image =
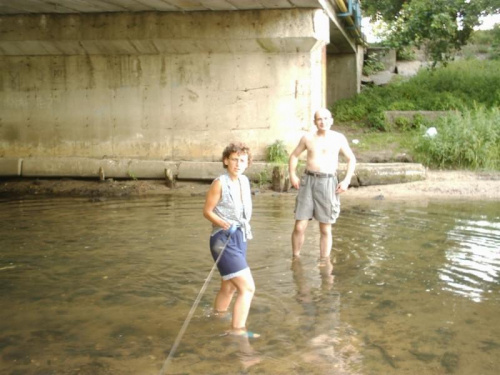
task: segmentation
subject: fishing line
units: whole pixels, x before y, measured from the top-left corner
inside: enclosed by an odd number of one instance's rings
[[[233,224],[228,230],[228,237],[226,241],[223,245],[217,258],[215,262],[193,304],[184,322],[164,363],[160,371],[160,375],[164,375],[167,368],[176,351],[197,307],[209,283],[220,259],[230,240],[232,235],[236,231],[238,227]]]

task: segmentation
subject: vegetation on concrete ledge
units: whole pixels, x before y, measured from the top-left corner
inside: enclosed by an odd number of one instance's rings
[[[363,69],[362,71],[363,75],[368,76],[381,71],[385,70],[385,65],[381,62],[378,59],[378,55],[377,53],[373,53],[366,58],[363,64]]]
[[[416,135],[414,149],[416,154],[416,158],[426,165],[439,168],[455,168],[480,170],[500,170],[500,110],[496,108],[486,110],[483,106],[473,111],[467,110],[462,113],[455,113],[439,119],[433,124],[437,130],[437,135],[433,137]]]
[[[267,147],[266,154],[266,161],[270,163],[284,164],[288,163],[288,159],[289,155],[284,142],[280,140],[276,140],[275,142]]]

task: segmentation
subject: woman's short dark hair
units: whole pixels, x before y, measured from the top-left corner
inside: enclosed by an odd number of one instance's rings
[[[224,160],[229,158],[229,156],[233,153],[237,153],[238,155],[243,154],[247,155],[248,157],[248,165],[249,167],[252,163],[252,155],[249,147],[245,144],[241,142],[237,142],[233,143],[230,143],[224,150],[222,156],[223,167],[227,169],[227,166],[224,164]]]

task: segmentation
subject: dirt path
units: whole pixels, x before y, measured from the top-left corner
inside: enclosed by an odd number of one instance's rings
[[[59,179],[1,179],[0,184],[0,197],[13,196],[65,196],[88,197],[92,199],[101,199],[107,197],[126,197],[164,194],[177,195],[204,195],[210,183],[178,181],[176,189],[169,189],[163,180],[109,180],[102,182],[91,180]],[[462,198],[484,200],[500,200],[500,172],[485,172],[443,171],[428,171],[427,180],[408,183],[351,188],[344,194],[344,199],[382,199],[387,200],[432,198],[447,199],[458,199]],[[256,188],[260,194],[277,194],[268,188]]]

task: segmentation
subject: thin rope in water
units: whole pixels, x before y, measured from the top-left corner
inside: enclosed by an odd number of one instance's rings
[[[206,279],[186,318],[166,359],[160,371],[160,375],[164,375],[167,368],[170,363],[171,359],[174,355],[189,324],[200,301],[202,296],[207,288],[208,284],[211,279],[219,261],[230,240],[231,236],[235,231],[230,228],[228,238],[225,243],[213,266]]]

